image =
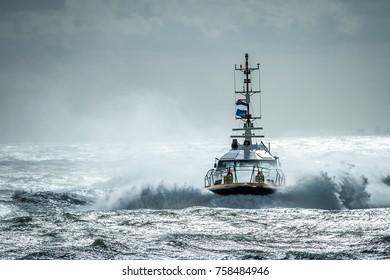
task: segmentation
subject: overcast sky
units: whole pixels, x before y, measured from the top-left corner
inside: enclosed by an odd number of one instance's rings
[[[336,134],[350,134],[361,128],[369,132],[379,127],[384,131],[390,128],[390,1],[384,0],[361,1],[357,0],[258,1],[254,0],[204,1],[166,1],[42,0],[0,0],[0,141],[44,141],[97,141],[106,140],[143,141],[148,138],[172,141],[194,138],[229,138],[231,127],[237,124],[234,118],[233,65],[243,63],[244,55],[248,51],[252,64],[260,62],[264,134],[269,136]]]

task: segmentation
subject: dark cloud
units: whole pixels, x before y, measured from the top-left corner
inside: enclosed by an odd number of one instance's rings
[[[65,0],[15,0],[0,0],[0,13],[3,12],[37,12],[46,11],[61,10],[65,8]]]
[[[348,133],[362,127],[388,127],[389,112],[384,104],[389,104],[389,34],[390,20],[388,16],[389,4],[385,1],[194,1],[0,1],[0,132],[0,140],[56,140],[60,139],[77,140],[146,137],[147,123],[157,123],[156,134],[167,130],[166,137],[202,136],[205,122],[215,137],[229,134],[230,125],[234,125],[232,98],[232,67],[242,61],[244,52],[249,52],[254,63],[260,62],[262,67],[264,127],[272,134],[282,134],[291,128],[309,133],[316,133],[320,130],[342,133]]]

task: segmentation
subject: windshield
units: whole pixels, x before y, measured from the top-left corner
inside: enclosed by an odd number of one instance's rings
[[[235,163],[236,168],[253,168],[254,165],[258,165],[258,167],[263,168],[270,168],[276,165],[276,161],[272,160],[273,161],[267,161],[255,160],[253,161],[219,161],[218,166],[219,169],[226,169],[230,167],[233,168],[233,167]]]

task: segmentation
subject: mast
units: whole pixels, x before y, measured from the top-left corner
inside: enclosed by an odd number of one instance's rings
[[[243,87],[242,91],[235,89],[235,93],[236,97],[240,95],[246,98],[244,99],[237,99],[236,104],[236,119],[241,119],[244,123],[243,128],[234,128],[233,131],[243,131],[242,135],[231,136],[231,138],[240,138],[244,138],[244,146],[248,146],[252,145],[252,138],[260,138],[265,137],[262,135],[257,135],[251,131],[256,130],[262,130],[262,127],[254,127],[253,121],[257,119],[261,119],[261,116],[254,116],[255,112],[252,113],[250,110],[251,98],[254,94],[259,94],[260,99],[260,78],[259,81],[259,85],[258,90],[253,90],[252,85],[252,72],[256,71],[260,71],[259,68],[260,64],[258,62],[256,67],[252,68],[249,64],[249,57],[248,53],[245,53],[245,64],[243,68],[242,63],[239,68],[235,64],[235,71],[240,71],[244,76],[243,83]],[[236,140],[234,139],[232,146],[237,144]],[[245,110],[239,109],[241,108],[245,108]]]

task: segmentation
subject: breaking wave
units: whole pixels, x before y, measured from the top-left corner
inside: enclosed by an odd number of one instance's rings
[[[145,185],[142,187],[124,187],[108,193],[96,201],[96,207],[99,209],[109,210],[130,209],[181,209],[195,206],[252,209],[283,207],[288,208],[303,208],[332,210],[355,209],[361,209],[381,207],[386,207],[390,206],[390,190],[384,185],[376,186],[369,181],[365,176],[353,176],[349,174],[345,174],[341,176],[332,176],[325,172],[320,172],[320,174],[314,175],[308,175],[301,178],[293,185],[288,186],[283,190],[268,196],[238,195],[230,196],[221,196],[205,190],[201,187],[172,185],[167,185],[162,183],[155,185]],[[379,191],[382,201],[378,202],[373,199],[374,190]]]
[[[162,183],[156,186],[148,185],[141,188],[137,187],[124,188],[108,194],[96,202],[98,207],[106,210],[131,209],[181,209],[196,206],[205,206],[209,203],[213,196],[213,193],[205,193],[200,189],[189,186],[167,186]]]
[[[371,194],[367,191],[368,179],[363,176],[356,178],[350,176],[340,177],[331,177],[327,172],[321,172],[320,175],[314,176],[309,176],[298,180],[296,184],[287,188],[281,192],[275,194],[275,198],[278,200],[280,205],[286,207],[296,207],[320,209],[325,209],[329,210],[338,209],[358,209],[371,208]]]

